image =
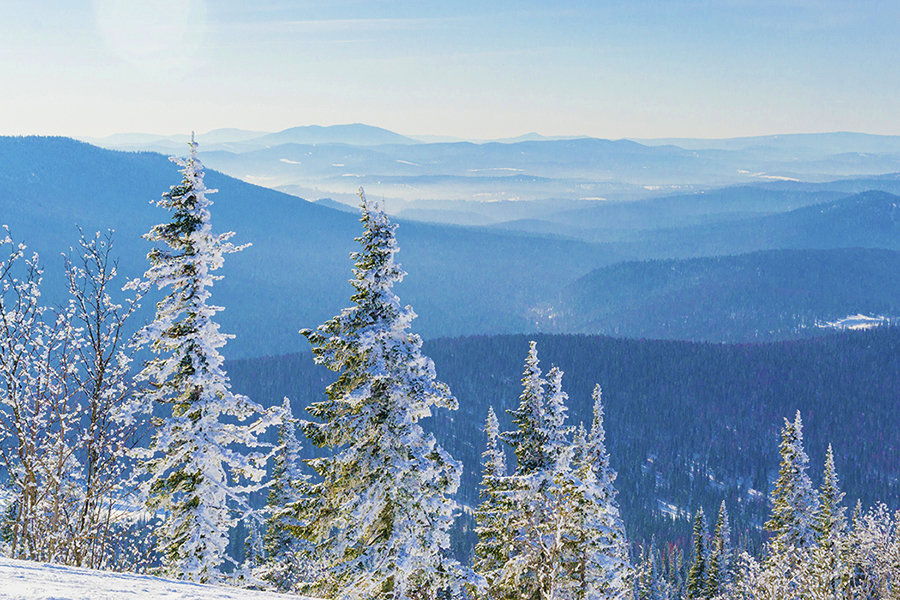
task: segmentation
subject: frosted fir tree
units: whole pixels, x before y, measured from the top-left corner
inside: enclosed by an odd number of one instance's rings
[[[553,476],[558,477],[563,476],[569,471],[573,448],[569,438],[575,428],[565,425],[568,410],[566,404],[568,397],[562,386],[563,371],[554,366],[548,373],[547,381],[548,387],[548,393],[545,417],[541,421],[541,426],[544,430],[540,434],[541,439],[545,440],[543,452]]]
[[[513,508],[509,496],[509,483],[506,471],[505,455],[499,444],[499,424],[494,409],[490,406],[485,425],[485,431],[487,438],[487,447],[482,456],[483,469],[480,493],[481,501],[475,513],[477,541],[474,550],[473,569],[485,579],[487,594],[490,598],[500,598],[506,595],[502,585],[502,572],[507,560],[511,542],[510,530],[508,521],[510,512]]]
[[[617,475],[610,463],[610,459],[605,443],[604,411],[602,401],[602,388],[596,384],[592,394],[593,402],[593,419],[589,433],[585,434],[582,427],[576,435],[574,470],[573,474],[575,502],[573,528],[577,560],[575,572],[578,583],[575,598],[599,598],[617,600],[627,598],[631,585],[629,581],[631,574],[628,545],[622,520],[619,511],[614,484]]]
[[[172,158],[182,169],[182,182],[163,195],[156,205],[171,211],[171,221],[153,227],[144,237],[159,244],[148,255],[150,266],[144,276],[143,288],[166,289],[166,296],[157,303],[155,319],[136,335],[136,344],[148,348],[157,356],[146,362],[137,379],[145,383],[141,397],[143,410],[150,413],[156,405],[168,407],[166,417],[156,418],[150,447],[144,454],[148,508],[163,516],[155,532],[164,575],[200,582],[215,580],[226,557],[229,531],[248,509],[246,494],[249,488],[239,483],[260,481],[265,457],[252,449],[260,447],[257,436],[277,418],[244,396],[232,393],[220,350],[231,336],[221,333],[214,317],[223,308],[209,304],[212,284],[221,277],[213,273],[223,265],[225,255],[245,248],[228,242],[234,233],[213,234],[210,223],[211,189],[205,188],[203,167],[197,155],[197,144],[192,138],[188,159]]]
[[[566,574],[566,559],[568,523],[572,506],[567,497],[566,476],[569,467],[568,460],[569,445],[565,437],[565,395],[561,387],[562,372],[554,368],[552,374],[551,398],[547,398],[547,382],[541,376],[536,344],[532,340],[525,363],[519,407],[510,413],[517,428],[501,435],[503,439],[512,445],[517,457],[517,466],[513,476],[507,479],[511,504],[505,513],[512,537],[503,574],[502,588],[516,597],[549,598],[559,597],[571,583]]]
[[[809,460],[803,446],[801,413],[797,411],[794,422],[785,420],[780,447],[781,461],[779,475],[772,493],[772,514],[765,527],[774,534],[773,543],[777,551],[790,547],[804,550],[814,545],[816,540],[815,517],[818,510],[818,498],[808,474]]]
[[[393,600],[435,598],[439,590],[460,586],[461,568],[449,555],[449,531],[458,505],[450,498],[458,489],[461,467],[418,423],[436,408],[457,410],[457,402],[446,385],[437,380],[433,362],[421,353],[421,337],[408,331],[415,314],[410,306],[402,306],[392,287],[405,276],[396,260],[395,226],[390,223],[382,207],[371,204],[360,189],[363,235],[357,239],[362,248],[354,254],[353,305],[315,330],[301,331],[311,342],[315,361],[338,373],[337,381],[326,388],[326,399],[308,406],[308,412],[321,421],[303,423],[304,434],[317,446],[333,449],[331,455],[309,461],[320,479],[305,487],[304,499],[297,505],[303,536],[313,544],[315,554],[329,566],[308,590],[312,593],[340,599],[389,598]]]
[[[706,597],[706,582],[708,570],[707,561],[708,557],[707,540],[707,523],[701,506],[695,514],[692,537],[692,562],[688,574],[686,585],[686,599],[694,600]]]
[[[824,546],[833,547],[846,527],[845,508],[842,503],[844,495],[840,488],[834,460],[834,456],[831,444],[829,444],[827,449],[824,472],[819,494],[820,505],[816,516],[815,523],[819,543]]]
[[[706,597],[713,598],[724,593],[731,582],[731,573],[733,554],[730,536],[730,528],[728,514],[724,500],[720,506],[719,512],[710,546],[706,588]]]
[[[844,495],[840,488],[831,443],[827,449],[822,483],[819,492],[819,508],[814,521],[819,548],[816,556],[822,577],[827,580],[827,586],[829,590],[836,593],[842,582],[841,570],[846,570],[844,562],[846,551],[843,544],[846,527],[845,508],[842,503]],[[850,578],[845,572],[843,579]]]
[[[266,511],[267,516],[257,565],[253,571],[256,578],[277,590],[284,591],[295,591],[313,575],[314,565],[303,559],[309,555],[307,546],[297,536],[298,522],[294,513],[294,507],[301,498],[301,489],[308,479],[302,468],[301,444],[296,435],[297,420],[293,417],[290,400],[284,397],[282,408],[282,415],[279,430],[279,442],[274,453],[274,463],[270,479]]]
[[[537,351],[537,343],[531,340],[522,380],[523,391],[520,396],[520,404],[515,410],[508,410],[516,429],[501,434],[501,439],[513,448],[516,458],[516,475],[523,475],[536,472],[547,467],[549,459],[545,454],[547,442],[547,429],[543,422],[545,418],[545,410],[546,382],[542,377]]]

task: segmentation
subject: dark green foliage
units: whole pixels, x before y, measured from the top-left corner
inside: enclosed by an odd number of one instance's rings
[[[713,536],[710,542],[706,587],[706,597],[713,598],[725,592],[727,584],[731,581],[732,557],[732,552],[730,528],[727,510],[723,500],[720,507]]]
[[[702,506],[697,512],[694,518],[693,532],[691,545],[692,551],[692,561],[687,578],[687,599],[692,600],[706,598],[706,582],[708,574],[708,553],[707,526]]]

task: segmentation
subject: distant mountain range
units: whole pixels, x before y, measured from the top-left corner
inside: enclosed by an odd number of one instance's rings
[[[763,249],[817,249],[854,247],[900,249],[900,197],[886,192],[868,191],[823,203],[803,207],[787,212],[732,221],[642,232],[632,240],[619,246],[620,251],[631,255],[649,258],[711,256],[745,253]]]
[[[228,128],[218,129],[196,136],[203,144],[204,148],[237,151],[257,150],[283,144],[339,144],[363,146],[371,146],[387,144],[413,144],[417,141],[382,128],[361,124],[347,124],[345,125],[323,126],[314,125],[293,127],[277,132],[263,132]],[[102,138],[85,138],[85,141],[107,148],[125,150],[146,150],[167,152],[176,148],[181,150],[190,139],[190,135],[181,134],[168,136],[142,133],[118,134]]]
[[[364,124],[303,126],[272,133],[221,128],[198,137],[208,165],[234,177],[314,200],[326,196],[352,205],[357,186],[378,186],[392,213],[407,210],[411,218],[469,224],[476,223],[472,218],[410,204],[422,201],[496,201],[543,200],[557,198],[626,200],[723,186],[785,181],[825,181],[846,177],[900,171],[900,137],[847,133],[799,134],[718,140],[683,139],[663,140],[609,140],[585,137],[552,137],[531,133],[501,140],[473,141],[426,136],[411,137]],[[87,141],[115,149],[181,152],[187,136],[154,136],[150,134],[125,134]]]
[[[212,301],[227,308],[221,317],[223,330],[238,335],[228,348],[230,356],[278,353],[306,347],[298,329],[317,326],[349,303],[352,261],[348,258],[362,229],[357,216],[208,171],[207,185],[220,191],[213,196],[212,223],[216,231],[235,230],[237,243],[251,242],[253,246],[227,259],[222,282],[216,284]],[[160,154],[112,152],[66,138],[0,138],[0,222],[8,224],[14,237],[40,252],[47,267],[47,300],[60,301],[52,275],[61,271],[60,252],[75,244],[78,224],[87,232],[113,227],[121,272],[132,278],[144,272],[149,244],[140,237],[154,224],[167,220],[170,215],[150,204],[181,179],[176,167]],[[401,251],[398,259],[410,274],[399,289],[401,299],[419,311],[415,329],[428,337],[489,332],[534,331],[528,308],[533,302],[599,266],[620,260],[612,249],[577,241],[424,223],[402,222],[397,233]]]
[[[662,292],[648,288],[649,266],[618,266],[617,295],[605,296],[592,290],[588,273],[627,260],[721,256],[775,249],[881,248],[900,251],[899,198],[886,192],[847,193],[870,186],[897,190],[896,175],[824,183],[774,182],[626,201],[583,200],[567,197],[487,203],[424,201],[416,209],[456,219],[460,226],[399,219],[400,262],[410,274],[398,292],[420,314],[414,329],[427,337],[539,331],[618,331],[622,334],[701,339],[758,339],[747,332],[773,330],[772,338],[800,335],[785,323],[773,328],[766,294],[750,294],[740,318],[720,320],[729,305],[727,289],[708,285],[672,284],[681,298],[666,305]],[[231,357],[287,352],[304,346],[297,330],[321,323],[349,302],[350,253],[360,229],[354,209],[334,199],[313,203],[210,171],[207,184],[220,190],[214,199],[213,224],[218,231],[235,230],[237,241],[254,245],[226,262],[225,279],[215,287],[214,300],[228,308],[222,316],[223,328],[239,335],[229,348]],[[47,264],[48,299],[58,301],[50,286],[59,263],[58,253],[75,242],[77,224],[89,231],[114,227],[122,272],[134,277],[145,271],[148,244],[139,236],[169,216],[150,204],[179,179],[177,167],[158,154],[109,151],[65,138],[0,138],[0,214],[15,236],[41,252]],[[552,151],[564,147],[607,153],[612,161],[625,161],[629,153],[643,154],[646,148],[635,143],[575,140],[482,145],[431,144],[430,162],[460,152],[474,161],[473,147],[481,162],[468,163],[472,169],[487,168],[510,148],[528,152],[522,160],[535,165],[565,162]],[[779,314],[804,314],[804,323],[844,316],[831,310],[878,311],[886,286],[860,290],[858,303],[828,304],[827,292],[840,286],[838,275],[823,279],[810,298],[777,304]],[[654,295],[640,298],[633,304],[690,311],[691,297],[717,290],[708,300],[710,322],[687,328],[660,326],[662,312],[631,310],[628,299],[643,290]],[[396,144],[373,147],[338,145],[281,147],[321,152],[320,163],[342,156],[371,158],[375,149],[400,153],[418,145]],[[807,253],[780,271],[767,269],[766,276],[791,278],[790,265],[809,273],[832,270],[838,255]],[[726,261],[715,267],[700,262],[709,277],[724,277],[735,287],[775,284],[754,278],[750,266],[729,272]],[[521,174],[500,177],[480,175],[488,185],[546,186],[557,180]],[[890,265],[873,254],[860,255],[860,273],[887,280]],[[681,150],[662,149],[658,159],[693,160]],[[383,186],[376,183],[367,192],[381,200]],[[575,310],[584,312],[564,320],[549,317]],[[599,285],[612,271],[598,271]],[[609,306],[589,300],[598,293]]]

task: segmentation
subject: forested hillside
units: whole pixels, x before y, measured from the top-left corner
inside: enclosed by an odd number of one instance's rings
[[[782,419],[800,410],[806,425],[806,445],[811,456],[814,481],[818,484],[827,445],[833,443],[838,471],[850,505],[859,497],[865,506],[880,500],[894,506],[900,499],[895,459],[900,449],[900,422],[895,408],[900,387],[900,331],[895,328],[862,332],[848,332],[811,340],[753,345],[733,345],[616,339],[603,336],[547,335],[537,337],[544,365],[556,364],[565,372],[564,383],[569,393],[570,421],[589,423],[592,386],[601,383],[606,411],[607,442],[618,477],[616,484],[630,540],[637,542],[655,538],[684,545],[690,537],[690,516],[699,505],[712,514],[723,499],[745,544],[754,548],[762,540],[761,525],[768,515],[768,496],[778,469],[777,441]],[[511,426],[505,411],[515,407],[521,392],[520,379],[529,337],[518,335],[472,337],[427,341],[424,351],[435,360],[438,376],[450,385],[461,409],[424,421],[453,456],[465,463],[460,494],[464,503],[475,506],[485,439],[481,430],[489,405],[496,409],[503,430]],[[227,366],[236,390],[264,404],[278,403],[284,395],[291,396],[296,411],[322,395],[332,373],[314,365],[309,353],[234,361]]]
[[[623,262],[596,270],[566,287],[544,312],[544,327],[561,332],[600,333],[624,337],[719,341],[759,341],[821,335],[823,329],[847,316],[860,314],[890,318],[900,316],[900,252],[880,249],[841,248],[825,250],[774,250],[734,256]]]

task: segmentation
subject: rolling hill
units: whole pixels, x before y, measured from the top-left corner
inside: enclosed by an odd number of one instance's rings
[[[563,290],[558,301],[545,311],[548,326],[565,332],[598,333],[631,337],[728,341],[755,341],[821,335],[824,324],[858,313],[900,318],[900,251],[851,248],[822,250],[773,250],[735,256],[626,262],[599,269],[581,278]]]
[[[782,213],[733,221],[640,232],[632,241],[616,246],[621,252],[642,258],[715,256],[746,253],[764,249],[818,249],[854,247],[900,249],[900,196],[880,191],[868,191]]]

